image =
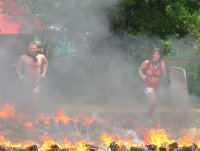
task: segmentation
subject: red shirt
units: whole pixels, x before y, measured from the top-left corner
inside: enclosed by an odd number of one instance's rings
[[[144,86],[147,87],[151,87],[155,89],[158,89],[160,84],[159,79],[160,76],[162,75],[161,61],[160,60],[158,64],[153,66],[152,62],[150,61],[152,60],[148,60],[146,67],[145,72],[146,77],[143,82],[144,82]],[[155,78],[157,78],[158,80],[156,81],[152,80]]]

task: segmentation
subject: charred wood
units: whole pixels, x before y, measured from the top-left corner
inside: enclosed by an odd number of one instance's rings
[[[13,151],[13,148],[2,145],[1,147],[0,145],[0,151]]]
[[[86,143],[87,151],[97,151],[98,149],[98,147],[93,145],[87,144]]]
[[[136,147],[131,147],[130,150],[133,151],[144,151],[145,149],[144,148]]]
[[[130,151],[126,146],[122,145],[121,150],[122,151]]]
[[[116,141],[113,141],[111,142],[109,148],[110,146],[111,151],[118,151],[120,149],[119,145],[114,142]]]
[[[198,146],[195,144],[190,145],[192,146],[180,147],[175,150],[176,151],[199,151]]]
[[[50,151],[69,151],[69,149],[67,148],[60,149],[58,145],[56,144],[53,145],[52,144],[50,149],[47,150]]]
[[[194,143],[193,142],[192,146],[191,146],[193,151],[199,151],[198,146]]]
[[[178,144],[179,143],[175,142],[171,144],[169,144],[168,148],[169,146],[169,151],[173,151],[178,148]]]
[[[47,150],[50,151],[60,151],[60,150],[59,146],[55,144],[56,145],[51,145],[51,149]]]
[[[159,151],[167,151],[167,148],[164,146],[160,146],[159,149]]]
[[[25,147],[25,151],[38,151],[38,147],[35,145],[31,145],[33,146],[30,146],[26,148]]]
[[[149,144],[151,145],[145,145],[145,148],[146,146],[149,150],[153,151],[156,151],[157,150],[157,146],[153,144]]]

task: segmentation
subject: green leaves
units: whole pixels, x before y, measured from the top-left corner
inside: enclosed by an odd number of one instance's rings
[[[181,37],[191,32],[192,32],[190,26],[198,18],[193,14],[199,11],[199,7],[192,7],[195,5],[199,5],[198,1],[193,0],[191,4],[187,2],[180,0],[176,1],[156,0],[123,0],[112,12],[112,16],[110,16],[111,20],[111,25],[115,25],[114,26],[115,31],[123,29],[129,29],[133,33],[148,32],[154,35],[158,35],[159,37],[164,38],[171,34],[181,36]],[[119,17],[125,23],[121,25],[121,21],[118,22]]]

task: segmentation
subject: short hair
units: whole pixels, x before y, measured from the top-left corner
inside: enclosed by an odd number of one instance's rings
[[[30,45],[34,45],[38,46],[38,45],[35,41],[31,41],[28,43],[28,47]]]

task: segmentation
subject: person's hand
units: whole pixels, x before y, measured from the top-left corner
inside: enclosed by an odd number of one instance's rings
[[[152,83],[154,83],[155,84],[158,80],[158,78],[154,77],[151,78]]]
[[[143,75],[142,78],[144,81],[146,79],[146,75]]]

